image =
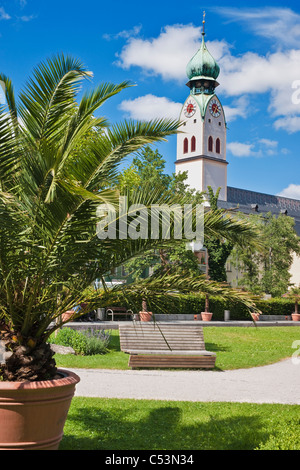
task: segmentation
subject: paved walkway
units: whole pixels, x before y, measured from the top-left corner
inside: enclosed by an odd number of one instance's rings
[[[241,369],[229,371],[169,371],[143,370],[125,371],[119,370],[71,369],[82,379],[76,388],[75,396],[119,398],[150,399],[177,401],[213,401],[236,402],[263,403],[300,404],[300,357],[296,364],[291,358],[271,365],[247,369]]]

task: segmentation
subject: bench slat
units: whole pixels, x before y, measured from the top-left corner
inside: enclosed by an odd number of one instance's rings
[[[142,350],[138,349],[140,350],[132,350],[128,351],[124,350],[122,351],[129,353],[133,355],[164,355],[164,357],[169,355],[180,356],[213,356],[217,355],[215,353],[204,350],[198,351],[193,350],[187,351],[175,351],[157,350],[153,351],[147,350]]]

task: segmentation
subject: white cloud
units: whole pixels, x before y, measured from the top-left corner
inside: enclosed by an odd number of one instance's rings
[[[253,143],[231,142],[227,143],[227,149],[233,156],[240,157],[259,157],[259,158],[278,154],[278,141],[272,140],[265,138],[261,138],[263,139],[259,139]]]
[[[7,20],[11,19],[10,15],[7,13],[6,12],[3,7],[0,7],[0,20]]]
[[[232,142],[227,144],[227,148],[231,153],[233,155],[237,157],[249,157],[253,155],[253,149],[254,145],[252,144],[248,144],[237,142]]]
[[[221,70],[218,80],[221,86],[220,91],[229,97],[236,98],[236,102],[225,107],[226,115],[228,122],[240,117],[246,117],[249,113],[249,103],[251,95],[268,94],[269,103],[265,109],[273,118],[280,118],[286,116],[294,116],[291,128],[280,119],[275,122],[275,128],[295,132],[299,130],[298,122],[298,115],[300,115],[300,100],[293,99],[298,91],[293,89],[293,84],[299,80],[300,48],[298,43],[298,49],[280,50],[264,55],[252,52],[247,52],[238,56],[233,54],[231,46],[224,41],[206,41],[208,49],[218,62]],[[186,65],[199,48],[201,41],[201,29],[190,24],[186,25],[165,26],[156,38],[146,39],[130,37],[118,57],[117,65],[125,69],[132,67],[140,67],[145,74],[159,75],[165,80],[173,80],[183,82],[187,79],[186,74]],[[253,19],[261,14],[264,19],[267,15],[265,9],[262,15],[260,10],[254,11],[244,11],[243,15],[234,10],[237,19],[243,19],[249,17]],[[291,10],[283,9],[287,17],[296,18]],[[297,28],[294,24],[293,35],[297,34]],[[279,18],[279,9],[276,9],[276,18]],[[232,10],[230,15],[235,18]]]
[[[287,188],[283,189],[278,195],[279,196],[281,196],[294,199],[300,199],[300,185],[292,184],[290,184]]]
[[[37,18],[37,16],[35,15],[23,15],[25,16],[21,16],[20,19],[21,21],[26,22],[30,22],[32,20]]]
[[[246,118],[249,108],[249,102],[248,97],[244,96],[242,96],[233,102],[233,106],[229,106],[225,105],[223,106],[227,123],[231,122],[238,118],[239,117]]]
[[[103,34],[103,38],[107,40],[109,40],[123,38],[127,39],[133,36],[134,36],[138,35],[141,30],[142,26],[140,25],[136,25],[138,26],[134,26],[131,30],[124,30],[115,34],[109,34],[107,33]]]
[[[300,39],[300,15],[289,8],[278,7],[242,8],[220,7],[214,9],[217,13],[227,17],[231,21],[239,22],[259,36],[272,40],[273,45],[275,43],[281,46],[298,47]]]
[[[161,75],[164,79],[173,80],[181,80],[185,78],[185,69],[188,62],[198,49],[201,35],[201,29],[191,25],[175,25],[165,27],[157,38],[146,39],[136,38],[131,38],[124,47],[119,56],[118,65],[126,69],[135,66],[142,68],[145,73],[150,73],[156,75]]]
[[[128,114],[130,118],[138,120],[149,120],[159,118],[165,118],[178,119],[181,110],[182,104],[174,102],[165,97],[159,97],[149,94],[132,100],[125,100],[119,105],[119,109],[123,111]]]
[[[272,112],[277,115],[290,112],[291,108],[295,111],[295,104],[293,107],[292,97],[293,93],[292,84],[299,76],[300,50],[292,50],[284,52],[277,52],[263,56],[252,52],[248,52],[240,56],[233,56],[230,52],[221,58],[220,62],[221,71],[219,80],[226,93],[231,96],[238,96],[243,94],[272,92],[272,99],[271,106]]]
[[[300,131],[300,116],[288,116],[276,120],[274,123],[274,127],[278,130],[278,129],[282,129],[284,130],[290,134]]]
[[[259,140],[259,144],[260,143],[266,146],[266,147],[275,148],[278,146],[278,141],[271,140],[266,138],[263,138]]]

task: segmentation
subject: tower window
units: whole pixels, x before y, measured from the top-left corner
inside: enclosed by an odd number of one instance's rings
[[[185,138],[183,144],[183,152],[184,154],[188,153],[188,140],[189,139]]]
[[[221,122],[219,122],[219,126],[221,126]]]
[[[208,151],[211,152],[213,151],[213,138],[210,136],[208,140]]]
[[[220,140],[221,139],[217,138],[216,143],[216,153],[220,154],[221,149],[220,148]]]
[[[197,123],[197,119],[194,119],[194,123]]]
[[[196,148],[196,139],[194,135],[191,140],[191,152],[195,152]]]

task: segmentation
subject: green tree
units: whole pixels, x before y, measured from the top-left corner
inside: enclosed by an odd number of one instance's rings
[[[138,155],[133,160],[132,164],[119,175],[119,183],[121,194],[134,192],[135,193],[146,186],[151,191],[159,189],[159,194],[169,193],[183,196],[187,202],[199,203],[203,203],[203,194],[190,189],[186,183],[187,177],[187,172],[169,175],[165,173],[165,167],[166,163],[163,157],[157,150],[153,150],[150,146],[145,146]],[[154,271],[170,265],[187,270],[191,273],[199,275],[199,266],[196,258],[191,250],[186,250],[186,242],[178,242],[169,247],[158,249],[152,249],[128,261],[125,266],[126,271],[130,273],[134,281],[141,279],[150,268]]]
[[[227,282],[226,267],[226,262],[233,248],[233,244],[226,240],[215,237],[210,238],[206,237],[204,243],[204,244],[208,251],[208,274],[210,279],[221,282]],[[208,192],[209,200],[211,211],[217,213],[218,211],[218,201],[219,195],[221,188],[218,188],[215,195],[212,188],[208,185]]]
[[[290,270],[293,260],[293,253],[300,254],[300,239],[295,230],[295,222],[293,218],[282,214],[277,216],[269,213],[264,216],[256,215],[249,215],[252,221],[257,224],[261,232],[261,238],[265,240],[266,246],[264,250],[258,251],[252,247],[242,250],[237,247],[234,251],[233,260],[237,257],[239,261],[239,267],[243,272],[243,276],[240,281],[240,285],[244,286],[251,291],[255,293],[259,293],[264,292],[273,296],[273,297],[280,296],[288,290],[291,277]]]

